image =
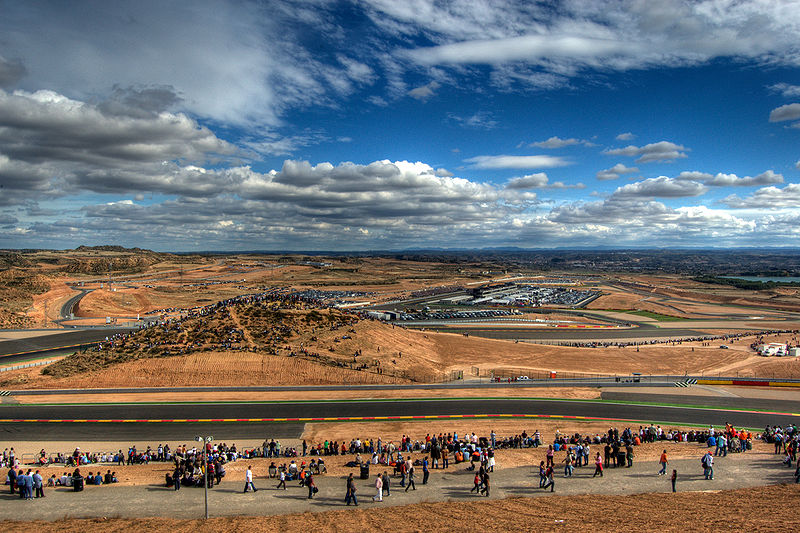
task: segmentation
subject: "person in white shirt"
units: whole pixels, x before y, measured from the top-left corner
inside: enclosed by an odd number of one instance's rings
[[[243,492],[246,493],[250,487],[254,492],[258,491],[253,484],[253,479],[251,467],[252,466],[248,465],[245,475],[245,486]]]
[[[382,503],[383,499],[383,482],[381,474],[377,474],[376,479],[375,485],[376,491],[376,495],[372,497],[373,502],[377,501]]]

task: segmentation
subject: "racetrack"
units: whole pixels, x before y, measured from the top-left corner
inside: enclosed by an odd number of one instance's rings
[[[12,355],[23,354],[27,357],[36,353],[44,353],[65,347],[71,347],[103,341],[106,337],[131,331],[131,328],[90,328],[92,329],[54,330],[51,334],[8,340],[0,342],[0,357],[4,363],[13,361]]]
[[[191,420],[191,429],[179,423],[160,422],[164,426],[181,433],[209,431],[226,438],[234,438],[224,433],[226,426],[230,432],[232,422],[243,421],[236,431],[253,423],[258,425],[249,427],[252,437],[263,435],[263,423],[276,418],[281,422],[298,423],[316,421],[335,421],[341,418],[395,419],[399,420],[441,416],[455,418],[469,418],[473,416],[524,415],[534,419],[520,419],[521,426],[533,427],[537,416],[598,419],[634,424],[641,423],[720,425],[728,422],[739,427],[762,428],[767,425],[797,423],[800,415],[794,414],[699,408],[681,406],[629,405],[614,402],[510,399],[460,399],[456,400],[418,400],[261,403],[93,405],[4,405],[0,407],[0,431],[18,434],[27,432],[27,423],[17,420]],[[104,440],[130,436],[130,427],[139,427],[138,435],[146,435],[146,428],[160,425],[148,424],[145,428],[131,422],[119,423],[100,422],[76,423],[52,422],[62,439],[72,438],[77,427],[80,437],[85,438],[87,427],[96,429],[96,435]],[[443,425],[452,425],[453,421],[442,421]]]

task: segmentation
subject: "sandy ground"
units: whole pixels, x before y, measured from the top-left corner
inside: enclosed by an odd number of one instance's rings
[[[238,401],[285,401],[290,394],[292,399],[315,400],[410,398],[428,398],[509,397],[520,397],[590,399],[599,398],[601,392],[597,389],[585,388],[496,387],[491,389],[436,389],[370,390],[366,391],[354,390],[326,391],[256,392],[171,392],[140,394],[71,394],[20,396],[10,396],[16,401],[23,404],[60,403],[109,403],[132,402],[191,402],[206,401],[215,402]]]
[[[386,531],[388,526],[396,532],[452,532],[455,524],[477,531],[613,531],[629,530],[635,523],[637,528],[650,531],[686,531],[709,532],[730,529],[733,524],[739,531],[793,531],[800,525],[800,520],[790,507],[800,496],[800,488],[795,484],[724,491],[692,492],[672,494],[644,494],[600,497],[595,495],[515,498],[501,500],[422,503],[399,507],[344,509],[319,513],[306,513],[266,517],[236,517],[214,518],[207,521],[157,518],[141,519],[100,518],[96,519],[67,519],[54,522],[4,522],[3,529],[10,532],[37,531],[67,533],[103,532],[138,533],[145,531],[168,531],[174,533],[216,532],[221,531],[267,533],[293,531]]]

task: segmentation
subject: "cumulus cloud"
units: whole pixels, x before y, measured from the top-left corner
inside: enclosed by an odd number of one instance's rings
[[[597,179],[602,181],[607,180],[614,180],[620,178],[621,175],[640,172],[637,167],[628,167],[620,163],[618,163],[610,168],[597,172],[596,177]]]
[[[692,197],[703,195],[708,190],[706,186],[699,182],[675,179],[664,176],[655,178],[651,178],[638,182],[625,185],[615,190],[612,196],[619,197],[669,198]]]
[[[784,105],[774,109],[770,112],[769,121],[772,122],[780,122],[799,119],[800,117],[800,103],[794,103],[790,104]],[[792,127],[796,127],[798,125],[793,123]]]
[[[546,173],[537,173],[529,175],[521,177],[515,178],[509,181],[506,186],[507,189],[531,189],[544,187],[548,185],[548,177]]]
[[[619,133],[615,138],[616,140],[625,141],[629,141],[635,138],[634,134],[630,132]]]
[[[632,157],[638,157],[635,162],[642,163],[646,163],[662,161],[669,162],[674,160],[688,157],[685,152],[689,150],[685,147],[668,141],[662,141],[639,147],[632,145],[623,148],[615,149],[607,149],[603,153],[610,155],[618,155]]]
[[[783,183],[784,179],[782,175],[771,170],[768,170],[758,175],[753,177],[748,176],[740,177],[735,174],[731,174],[719,173],[715,175],[696,171],[685,171],[680,173],[675,179],[680,180],[700,182],[704,183],[705,185],[718,187],[727,186],[759,186],[779,183]]]
[[[156,104],[142,92],[136,93],[139,98],[120,98],[124,105],[89,104],[68,98],[52,91],[25,92],[17,91],[10,93],[0,90],[0,185],[4,190],[1,202],[6,205],[21,204],[30,199],[44,199],[84,190],[99,192],[153,191],[158,192],[204,194],[211,185],[191,165],[234,155],[236,148],[217,137],[209,130],[183,114],[158,110],[166,101]]]
[[[513,169],[526,169],[549,168],[560,167],[570,165],[570,161],[562,157],[542,155],[523,156],[503,155],[482,155],[466,159],[465,162],[473,164],[474,168],[491,169],[498,169],[502,168]]]
[[[787,208],[796,208],[800,207],[800,184],[793,183],[786,185],[783,189],[773,186],[765,187],[757,190],[750,197],[742,198],[736,195],[730,195],[723,200],[724,204],[735,209],[745,209],[749,208],[762,209]]]

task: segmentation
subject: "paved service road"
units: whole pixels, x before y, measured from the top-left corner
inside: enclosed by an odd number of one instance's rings
[[[184,404],[166,405],[160,404],[56,406],[36,406],[6,405],[0,406],[0,418],[8,420],[21,419],[117,419],[155,420],[174,419],[230,419],[364,417],[446,415],[491,415],[504,414],[553,415],[617,419],[661,423],[719,425],[729,422],[738,427],[762,428],[767,425],[797,423],[800,417],[758,412],[746,412],[711,409],[633,405],[600,402],[510,399],[506,400],[458,399],[460,400],[363,401],[310,403]],[[112,437],[113,425],[100,430],[107,439]],[[72,424],[59,424],[65,439]],[[526,420],[519,422],[532,429],[536,420]],[[209,423],[210,428],[216,427],[215,423]]]

